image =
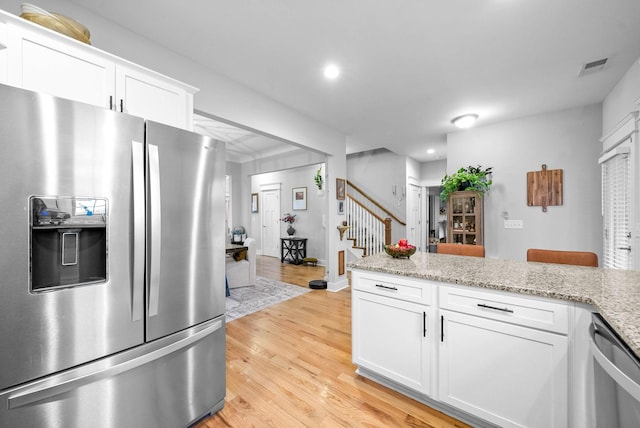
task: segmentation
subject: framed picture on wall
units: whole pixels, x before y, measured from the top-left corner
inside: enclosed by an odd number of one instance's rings
[[[345,200],[346,192],[346,179],[336,178],[336,196],[337,200]]]
[[[337,208],[338,206],[337,211],[338,215],[344,215],[344,201],[338,201]]]
[[[307,187],[297,187],[292,189],[292,210],[307,210]]]
[[[253,213],[257,213],[259,210],[258,194],[256,193],[252,193],[251,196],[251,212]]]

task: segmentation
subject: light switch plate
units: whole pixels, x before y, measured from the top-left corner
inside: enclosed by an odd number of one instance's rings
[[[504,228],[507,229],[523,229],[523,220],[504,220]]]

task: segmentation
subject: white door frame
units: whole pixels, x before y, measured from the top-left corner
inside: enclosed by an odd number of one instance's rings
[[[418,251],[423,251],[422,221],[421,215],[422,211],[421,200],[422,202],[422,189],[419,185],[408,183],[407,202],[407,209],[408,213],[407,218],[407,237],[411,243],[417,246]]]

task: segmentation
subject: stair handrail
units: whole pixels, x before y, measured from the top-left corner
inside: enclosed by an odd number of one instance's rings
[[[369,201],[380,209],[386,214],[401,225],[406,227],[406,223],[400,219],[388,210],[373,198],[352,182],[347,179],[347,184],[350,186],[363,196]],[[380,216],[376,216],[379,220],[383,221]],[[358,200],[351,195],[351,196],[354,201]],[[365,208],[362,204],[360,204]]]
[[[364,210],[379,221],[381,222],[385,222],[385,219],[375,213],[374,212],[352,196],[353,195],[347,194],[348,198],[349,196],[353,202],[354,203],[358,205]]]
[[[384,246],[390,244],[391,238],[391,218],[383,219],[361,203],[347,194],[346,203],[346,209],[348,221],[350,226],[347,238],[353,241],[353,248],[361,249],[363,252],[363,256],[372,255],[384,251]]]

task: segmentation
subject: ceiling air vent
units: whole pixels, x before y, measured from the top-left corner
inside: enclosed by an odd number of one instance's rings
[[[609,58],[604,58],[597,60],[593,61],[583,64],[580,68],[578,75],[579,77],[591,74],[603,70]]]

